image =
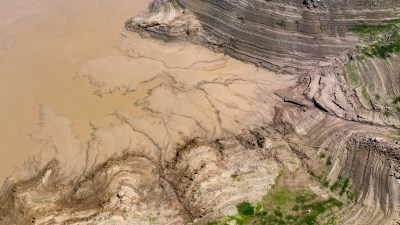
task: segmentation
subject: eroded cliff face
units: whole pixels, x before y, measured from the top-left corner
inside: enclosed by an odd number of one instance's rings
[[[349,28],[362,21],[367,22],[387,20],[399,15],[400,5],[397,1],[289,1],[232,1],[228,0],[214,1],[174,0],[176,1],[154,1],[150,6],[152,14],[143,18],[135,18],[127,22],[127,30],[136,30],[168,40],[176,40],[189,39],[239,59],[280,72],[295,72],[306,69],[313,69],[321,65],[332,63],[332,58],[336,58],[344,54],[354,46],[354,39],[350,38],[346,34]]]
[[[383,59],[371,57],[372,66],[366,68],[358,66],[359,61],[351,53],[361,42],[356,34],[347,32],[351,28],[357,27],[360,22],[378,24],[398,16],[399,1],[228,1],[155,0],[150,4],[149,13],[130,19],[127,23],[121,55],[113,55],[87,60],[79,66],[77,78],[88,78],[91,84],[97,87],[95,94],[104,97],[122,89],[125,94],[137,94],[132,100],[132,111],[117,110],[112,114],[119,122],[107,128],[94,128],[90,142],[81,142],[71,130],[69,119],[46,107],[41,108],[41,129],[33,136],[44,145],[42,153],[32,158],[9,177],[1,190],[0,223],[5,224],[192,224],[295,223],[380,224],[399,224],[400,147],[394,127],[400,122],[397,117],[374,116],[374,112],[366,109],[356,93],[360,86],[351,82],[345,64],[350,60],[359,75],[357,79],[373,83],[372,89],[384,96],[396,96],[398,88],[389,79],[396,79],[396,55]],[[253,211],[240,211],[240,202],[253,204]],[[189,42],[203,45],[223,54],[214,52]],[[290,190],[284,195],[278,190]],[[276,195],[285,202],[274,200]],[[265,67],[276,72],[259,68]]]

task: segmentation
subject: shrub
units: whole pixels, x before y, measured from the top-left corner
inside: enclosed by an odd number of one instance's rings
[[[332,164],[332,160],[331,162],[332,158],[333,157],[329,156],[326,162],[326,166],[331,166]]]
[[[239,214],[243,216],[250,216],[254,215],[254,207],[248,202],[241,202],[243,203],[239,203],[236,207],[238,211]]]

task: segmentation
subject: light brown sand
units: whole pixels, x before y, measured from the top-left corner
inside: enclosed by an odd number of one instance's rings
[[[88,139],[91,131],[89,121],[96,126],[105,126],[116,121],[113,116],[104,116],[113,112],[117,108],[123,108],[132,104],[128,97],[120,94],[111,95],[101,98],[92,94],[96,88],[92,86],[84,79],[71,80],[75,75],[80,61],[87,58],[119,53],[122,26],[128,18],[146,9],[148,1],[144,0],[89,0],[85,1],[75,0],[59,0],[55,1],[45,0],[5,0],[1,2],[0,13],[0,150],[0,184],[13,171],[15,166],[21,164],[31,155],[40,151],[41,146],[28,135],[38,130],[39,112],[39,104],[45,105],[66,116],[72,120],[73,124],[72,129],[82,139]]]

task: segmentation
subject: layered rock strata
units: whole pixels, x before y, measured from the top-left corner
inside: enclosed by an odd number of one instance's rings
[[[232,1],[228,0],[220,1],[170,0],[172,1],[154,1],[150,6],[150,14],[146,16],[133,18],[126,23],[127,29],[144,33],[148,35],[166,40],[179,40],[188,39],[227,54],[231,56],[275,71],[286,72],[294,72],[306,69],[313,69],[317,66],[332,63],[332,58],[345,54],[350,48],[354,47],[354,40],[346,35],[347,30],[361,21],[368,22],[387,20],[399,15],[400,3],[393,1],[341,1],[315,1],[313,8],[307,7],[309,1]]]
[[[345,64],[349,61],[349,51],[359,44],[358,36],[347,30],[364,23],[377,25],[381,22],[399,17],[399,3],[395,1],[347,1],[343,2],[333,1],[320,1],[310,8],[305,1],[196,1],[174,0],[176,1],[154,1],[150,6],[150,14],[133,18],[126,23],[127,30],[135,31],[141,33],[143,37],[155,37],[166,41],[181,40],[186,40],[203,45],[241,60],[282,73],[293,73],[301,75],[299,82],[302,86],[283,96],[289,100],[302,105],[317,106],[329,113],[346,119],[382,125],[386,124],[399,126],[398,120],[394,120],[365,111],[365,103],[359,98],[361,94],[346,79],[346,74],[343,69]],[[387,76],[396,73],[395,69],[388,73],[379,74],[381,80],[394,80]],[[370,76],[378,76],[372,71]]]

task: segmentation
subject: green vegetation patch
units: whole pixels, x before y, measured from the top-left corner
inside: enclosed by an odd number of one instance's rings
[[[362,90],[362,95],[366,101],[367,99],[368,103],[370,99],[369,100],[369,96],[367,92],[367,86],[365,85],[363,85]]]
[[[216,221],[212,222],[208,222],[207,225],[218,225],[218,222]]]
[[[394,98],[392,102],[394,104],[398,104],[400,101],[400,96],[397,96],[399,97]]]
[[[339,195],[342,196],[346,190],[349,184],[349,178],[346,178],[346,179],[343,184],[340,192]]]
[[[279,210],[274,210],[274,215],[281,218],[283,217],[283,213]]]
[[[307,215],[298,223],[296,224],[317,224],[317,216],[333,208],[341,208],[343,205],[343,203],[332,197],[328,199],[327,200],[314,202],[309,204],[303,205],[303,210],[307,210],[307,211],[309,215]]]
[[[332,158],[330,155],[327,159],[326,164],[326,166],[331,166],[332,164]]]
[[[278,188],[272,190],[272,191],[261,200],[258,204],[254,205],[245,201],[236,205],[238,216],[229,216],[223,217],[216,221],[207,223],[210,225],[225,224],[234,221],[239,225],[244,224],[266,224],[299,225],[310,225],[319,224],[319,218],[333,217],[334,212],[342,208],[343,203],[334,198],[323,199],[318,196],[308,189],[300,189]]]
[[[361,53],[366,56],[371,57],[376,57],[385,58],[389,57],[389,53],[396,53],[400,52],[400,34],[399,36],[400,29],[399,22],[400,24],[400,19],[396,19],[378,24],[363,24],[356,26],[348,30],[361,36],[364,43],[364,45],[361,49]]]
[[[275,180],[275,184],[272,185],[272,189],[275,189],[277,186],[281,177],[284,175],[283,171],[280,171],[278,175]]]
[[[340,186],[340,184],[337,180],[330,188],[330,189],[332,192],[336,191]]]
[[[388,29],[392,25],[374,25],[362,24],[348,30],[351,32],[356,33],[362,35],[377,35]]]
[[[392,100],[393,107],[397,110],[396,111],[400,113],[400,106],[398,105],[400,102],[400,96],[396,97]]]
[[[357,202],[360,194],[362,192],[358,191],[356,192],[349,192],[348,191],[347,196],[349,200]]]
[[[350,180],[349,178],[345,178],[339,175],[337,180],[330,186],[330,190],[333,192],[335,192],[339,191],[339,195],[342,196],[345,194],[346,194],[347,198],[352,201],[357,201],[359,196],[360,192],[359,190],[356,190],[350,186]]]
[[[346,64],[346,69],[349,80],[354,84],[357,84],[359,82],[359,78],[357,74],[357,70],[355,69],[351,63],[352,62],[350,62]]]
[[[264,200],[269,203],[271,203],[279,207],[287,205],[289,203],[287,202],[291,200],[291,193],[290,189],[284,188],[277,190],[266,196]]]
[[[390,113],[387,111],[385,111],[384,114],[384,116],[389,117]]]
[[[299,191],[297,194],[297,196],[295,198],[296,203],[300,204],[304,204],[305,203],[313,200],[317,198],[317,195],[313,193],[311,193],[307,191]]]
[[[246,216],[252,216],[254,213],[254,207],[248,202],[243,202],[239,204],[236,207],[238,211],[239,215]]]
[[[370,97],[369,96],[367,89],[367,85],[363,85],[362,88],[362,94],[363,98],[367,101],[367,103],[371,108],[372,110],[373,108]]]

